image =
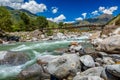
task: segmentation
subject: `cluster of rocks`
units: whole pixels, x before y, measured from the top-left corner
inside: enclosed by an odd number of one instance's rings
[[[37,59],[43,62],[45,62],[48,64],[44,64],[38,65],[37,63],[31,66],[26,69],[22,70],[20,74],[18,76],[19,79],[24,80],[28,79],[33,80],[50,80],[50,76],[52,75],[60,80],[119,80],[120,78],[120,55],[118,54],[110,54],[103,52],[99,52],[89,53],[85,52],[84,48],[78,43],[76,42],[72,42],[68,49],[68,52],[67,52],[62,55],[57,56],[53,55],[47,55],[41,56]]]
[[[51,40],[59,40],[72,39],[76,39],[81,36],[79,35],[81,34],[73,32],[65,33],[64,34],[59,32],[55,32],[52,36],[46,36],[48,35],[44,32],[38,31],[40,30],[34,30],[36,31],[26,32],[13,32],[7,33],[5,34],[9,34],[9,35],[2,37],[4,38],[0,37],[0,44],[12,43],[17,42],[26,42],[39,41],[43,41],[48,40],[46,41]],[[85,35],[87,34],[83,34],[83,36]]]

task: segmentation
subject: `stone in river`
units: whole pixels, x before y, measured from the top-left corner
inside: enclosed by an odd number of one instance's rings
[[[93,59],[90,55],[85,55],[81,57],[80,56],[80,60],[85,66],[90,67],[94,67],[95,65],[95,63]]]

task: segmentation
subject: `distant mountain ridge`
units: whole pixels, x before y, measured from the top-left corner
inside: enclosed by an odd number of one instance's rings
[[[114,18],[114,16],[109,14],[103,14],[94,18],[85,19],[81,21],[80,21],[76,24],[80,23],[78,24],[80,25],[87,24],[85,25],[92,24],[105,24],[110,21],[110,20]]]
[[[7,6],[4,6],[7,10],[13,13],[13,12],[17,13],[15,12],[21,13],[19,12],[24,12],[28,14],[30,16],[36,16],[38,15],[34,14],[27,10],[23,9],[15,9],[11,7]]]

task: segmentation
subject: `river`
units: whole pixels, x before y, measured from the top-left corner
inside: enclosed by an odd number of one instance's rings
[[[38,56],[41,56],[49,54],[50,55],[54,55],[58,54],[54,51],[57,49],[62,48],[67,48],[70,43],[74,41],[79,42],[84,42],[85,40],[85,43],[87,38],[88,40],[88,37],[85,36],[81,37],[80,37],[76,39],[61,40],[51,41],[47,41],[31,42],[21,42],[9,44],[1,44],[0,47],[0,57],[4,57],[3,56],[2,52],[7,51],[14,51],[12,52],[20,51],[26,53],[24,54],[29,54],[31,58],[32,59],[24,64],[16,66],[10,66],[4,65],[0,65],[0,80],[13,80],[13,78],[17,76],[20,72],[22,70],[25,68],[30,66],[34,64],[35,63]]]

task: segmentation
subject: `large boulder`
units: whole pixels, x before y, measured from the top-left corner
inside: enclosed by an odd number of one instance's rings
[[[76,76],[78,77],[74,77],[73,80],[105,80],[103,79],[98,76]]]
[[[10,52],[6,51],[1,51],[0,54],[1,58],[0,56],[0,65],[5,65],[5,64],[13,66],[20,65],[25,63],[30,60],[29,54],[28,56],[27,54],[20,52],[14,52],[8,51]]]
[[[119,55],[120,51],[120,35],[113,35],[115,36],[111,36],[105,39],[101,42],[97,48],[97,50],[106,52],[111,53],[118,53]]]
[[[95,63],[93,59],[90,55],[85,55],[80,57],[80,61],[87,67],[94,67],[95,65]]]
[[[69,75],[70,74],[74,75],[79,71],[81,70],[81,64],[80,66],[79,56],[75,54],[65,54],[55,59],[51,60],[48,64],[48,72],[53,75],[59,78],[63,78]]]
[[[120,78],[120,65],[118,64],[114,65],[108,65],[106,68],[108,72],[115,76]]]
[[[100,76],[104,68],[102,67],[94,67],[89,69],[88,69],[85,71],[81,73],[80,72],[80,76]]]
[[[48,74],[45,75],[45,74],[42,69],[42,67],[37,64],[33,64],[35,65],[30,66],[27,68],[23,70],[19,73],[18,78],[21,80],[42,80],[40,79],[44,80],[45,78],[48,79],[50,78],[50,75]]]
[[[117,77],[113,75],[106,70],[106,69],[105,67],[101,74],[101,77],[105,80],[119,80],[119,77]]]

